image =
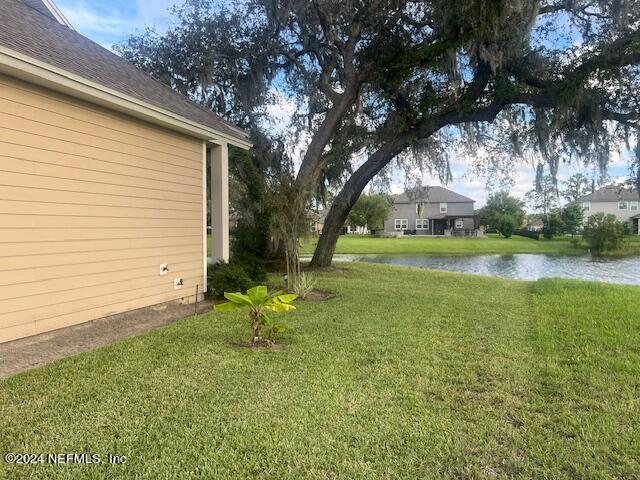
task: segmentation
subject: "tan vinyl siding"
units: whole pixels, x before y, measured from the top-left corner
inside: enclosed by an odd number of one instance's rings
[[[150,305],[195,296],[196,285],[203,285],[203,242],[202,141],[192,138],[0,75],[0,342],[35,334]],[[165,276],[159,276],[159,266],[168,263],[171,271]],[[174,290],[173,280],[182,277],[185,284],[180,290]]]

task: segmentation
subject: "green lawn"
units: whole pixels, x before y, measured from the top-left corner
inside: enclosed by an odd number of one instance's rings
[[[341,254],[422,254],[447,255],[537,253],[558,254],[585,254],[585,247],[576,247],[571,244],[571,239],[566,237],[549,240],[542,239],[538,241],[524,237],[516,236],[507,239],[491,233],[485,238],[445,238],[422,236],[409,236],[398,238],[379,238],[370,236],[350,235],[342,235],[337,243],[336,253]],[[640,236],[633,235],[626,238],[623,254],[633,254],[640,255]],[[319,237],[314,236],[302,246],[301,253],[312,255]],[[211,237],[208,236],[208,255],[211,255]]]
[[[350,235],[344,235],[340,237],[336,249],[336,254],[410,254],[455,255],[534,253],[559,254],[583,254],[587,252],[585,246],[574,246],[569,237],[560,237],[549,240],[544,239],[536,240],[518,236],[514,236],[508,239],[491,234],[484,238],[446,238],[423,236],[409,236],[397,238],[379,238],[370,236]],[[633,255],[640,255],[640,236],[627,236],[622,251],[616,254]],[[313,254],[318,237],[314,237],[302,247],[302,253]]]
[[[397,238],[378,238],[370,236],[350,235],[342,235],[338,241],[336,253],[349,254],[431,254],[450,255],[512,253],[583,253],[583,249],[574,248],[568,238],[562,238],[551,240],[536,240],[518,236],[514,236],[508,239],[493,235],[483,238],[447,238],[423,236],[409,236]],[[317,240],[317,236],[303,247],[304,253],[313,253]]]
[[[320,286],[338,293],[336,299],[325,302],[299,302],[297,311],[289,315],[291,329],[283,340],[286,350],[259,351],[231,346],[233,341],[248,338],[248,325],[240,313],[214,314],[188,319],[145,335],[0,381],[0,452],[82,452],[126,455],[126,465],[0,466],[0,478],[56,479],[147,478],[373,479],[384,478],[637,478],[640,467],[640,318],[638,311],[640,288],[556,280],[518,282],[408,268],[355,264],[320,275]]]

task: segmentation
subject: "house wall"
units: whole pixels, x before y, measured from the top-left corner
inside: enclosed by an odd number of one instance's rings
[[[203,146],[201,141],[0,75],[0,342],[36,334],[137,308],[195,296],[196,284],[203,285]],[[184,278],[184,286],[179,290],[173,289],[176,277]],[[160,276],[160,264],[169,264],[169,274]]]
[[[590,202],[591,207],[589,212],[585,212],[585,221],[588,216],[598,213],[613,214],[621,221],[630,223],[629,224],[631,228],[633,225],[631,218],[639,214],[640,212],[640,204],[638,207],[639,210],[632,210],[629,208],[626,210],[619,210],[618,206],[618,202]]]
[[[395,232],[394,223],[396,219],[408,219],[408,229],[412,230],[416,229],[416,219],[431,219],[435,217],[441,217],[440,208],[440,203],[427,203],[423,204],[419,217],[416,213],[416,203],[399,203],[393,205],[389,218],[385,221],[384,226],[385,232]],[[451,216],[460,215],[474,215],[474,204],[470,202],[460,203],[447,202],[447,215]],[[473,219],[465,219],[465,229],[470,229],[474,227],[473,223]],[[429,230],[418,230],[418,233],[431,234]]]

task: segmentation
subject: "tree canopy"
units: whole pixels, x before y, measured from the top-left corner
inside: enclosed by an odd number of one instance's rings
[[[347,221],[348,225],[363,227],[367,227],[371,230],[381,230],[384,226],[384,222],[387,218],[391,210],[391,200],[388,196],[380,194],[362,194],[350,212]]]
[[[570,176],[564,183],[564,188],[561,193],[564,198],[569,202],[574,202],[589,193],[593,190],[593,183],[586,176],[581,173],[577,173]]]
[[[546,215],[553,210],[558,209],[560,200],[558,187],[553,178],[549,175],[544,175],[536,184],[534,188],[526,193],[525,197],[530,209],[539,214]]]
[[[385,0],[243,0],[230,5],[208,0],[188,0],[177,13],[175,26],[159,37],[151,32],[132,38],[118,49],[121,54],[162,80],[251,131],[259,150],[287,152],[286,145],[299,147],[299,162],[294,165],[290,154],[277,156],[286,166],[296,191],[295,202],[305,204],[329,185],[339,190],[331,207],[312,263],[319,266],[330,263],[339,230],[365,187],[397,158],[450,180],[449,151],[468,152],[479,172],[513,170],[517,160],[535,165],[540,181],[546,173],[554,182],[561,162],[575,161],[594,166],[605,176],[612,152],[626,145],[640,156],[637,138],[640,131],[640,0],[470,0],[465,2]],[[282,109],[283,99],[294,108],[288,124],[277,130],[269,120],[274,108]],[[640,181],[640,162],[630,166]],[[265,168],[276,168],[265,161]]]
[[[485,206],[478,211],[479,223],[492,230],[497,230],[503,217],[508,216],[512,218],[515,224],[515,228],[519,228],[522,224],[525,218],[524,203],[519,199],[510,195],[508,191],[500,191],[489,195]]]
[[[563,208],[560,214],[563,226],[563,232],[569,234],[574,235],[578,233],[583,225],[584,221],[584,210],[581,204],[575,203],[570,203]]]

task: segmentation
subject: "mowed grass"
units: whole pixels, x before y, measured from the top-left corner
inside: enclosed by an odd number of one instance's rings
[[[584,253],[584,249],[574,247],[571,243],[569,238],[559,238],[551,240],[536,240],[524,237],[514,236],[508,239],[491,234],[484,238],[452,238],[421,236],[406,236],[398,238],[386,238],[352,234],[340,236],[335,253],[340,254],[424,254],[453,255],[529,253],[552,253],[577,254]],[[310,255],[314,253],[319,237],[315,235],[302,244],[300,253]],[[211,255],[211,237],[208,236],[208,255]]]
[[[367,235],[342,235],[337,244],[336,253],[341,254],[418,254],[451,255],[537,253],[577,254],[584,253],[584,249],[573,246],[568,238],[558,238],[551,240],[536,240],[524,237],[516,236],[507,239],[490,233],[486,238],[451,238],[423,236],[407,236],[396,238],[379,238]],[[318,238],[314,237],[301,248],[304,253],[313,254]]]
[[[283,349],[255,350],[232,346],[249,335],[248,324],[241,313],[212,314],[184,320],[160,330],[0,381],[0,452],[81,452],[126,455],[126,465],[60,465],[0,466],[0,478],[68,479],[139,478],[379,479],[384,478],[637,478],[640,467],[640,288],[558,280],[520,282],[400,267],[355,264],[320,274],[320,287],[336,292],[336,299],[323,302],[297,302],[298,310],[288,316],[291,329],[282,340]]]
[[[397,238],[380,238],[367,235],[341,235],[338,241],[335,254],[399,254],[418,255],[422,254],[437,255],[509,254],[524,253],[557,254],[584,254],[588,252],[585,244],[573,245],[570,237],[558,237],[551,240],[542,239],[536,240],[519,236],[513,236],[508,239],[493,233],[484,238],[447,238],[423,236],[408,236]],[[629,235],[625,240],[622,250],[612,254],[635,255],[640,255],[640,235]],[[302,254],[312,255],[317,245],[318,237],[314,235],[307,241],[303,243],[300,250]],[[208,255],[211,256],[211,237],[208,236]]]

